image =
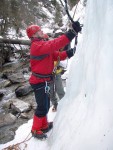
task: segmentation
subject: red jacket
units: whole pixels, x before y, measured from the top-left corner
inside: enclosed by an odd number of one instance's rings
[[[48,56],[41,60],[30,59],[30,61],[31,71],[39,74],[43,74],[47,75],[48,74],[52,74],[54,67],[54,61],[58,59],[58,55],[60,58],[60,60],[62,60],[66,59],[67,55],[66,51],[60,52],[59,53],[59,49],[60,49],[66,45],[70,42],[68,38],[64,35],[61,36],[53,40],[46,41],[42,40],[40,40],[37,38],[32,40],[31,46],[30,49],[30,55],[33,56],[39,56],[45,54],[49,54]],[[48,81],[51,79],[49,78],[39,78],[31,74],[30,80],[29,80],[31,84],[35,84],[43,82]]]

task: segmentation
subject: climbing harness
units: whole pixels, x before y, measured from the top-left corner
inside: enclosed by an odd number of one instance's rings
[[[37,77],[40,78],[52,78],[53,75],[51,74],[41,74],[33,72],[32,71],[32,75]]]

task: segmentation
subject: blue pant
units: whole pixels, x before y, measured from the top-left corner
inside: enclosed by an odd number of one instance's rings
[[[41,83],[37,84],[31,84],[32,89],[33,87],[34,92],[37,105],[37,107],[35,111],[35,115],[38,117],[42,117],[46,116],[49,110],[50,106],[50,96],[46,93],[45,92],[45,83]]]

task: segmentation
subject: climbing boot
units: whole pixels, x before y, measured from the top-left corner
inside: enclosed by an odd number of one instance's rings
[[[49,122],[47,127],[42,129],[41,131],[44,133],[46,133],[50,131],[53,127],[53,122]]]
[[[47,116],[43,117],[42,127],[41,131],[44,133],[46,133],[50,131],[53,127],[53,122],[49,122],[47,121],[47,117],[45,117]]]
[[[33,130],[35,131],[31,131],[33,137],[34,137],[41,140],[44,139],[48,138],[46,137],[48,136],[41,131],[39,131]]]
[[[42,124],[44,117],[38,117],[35,115],[34,115],[32,128],[31,132],[33,137],[35,137],[39,139],[42,139],[47,138],[47,135],[41,131],[42,127]]]

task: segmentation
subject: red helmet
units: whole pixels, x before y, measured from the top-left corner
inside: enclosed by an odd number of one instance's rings
[[[27,35],[30,39],[37,31],[41,30],[41,28],[39,26],[35,25],[31,25],[26,29]]]

